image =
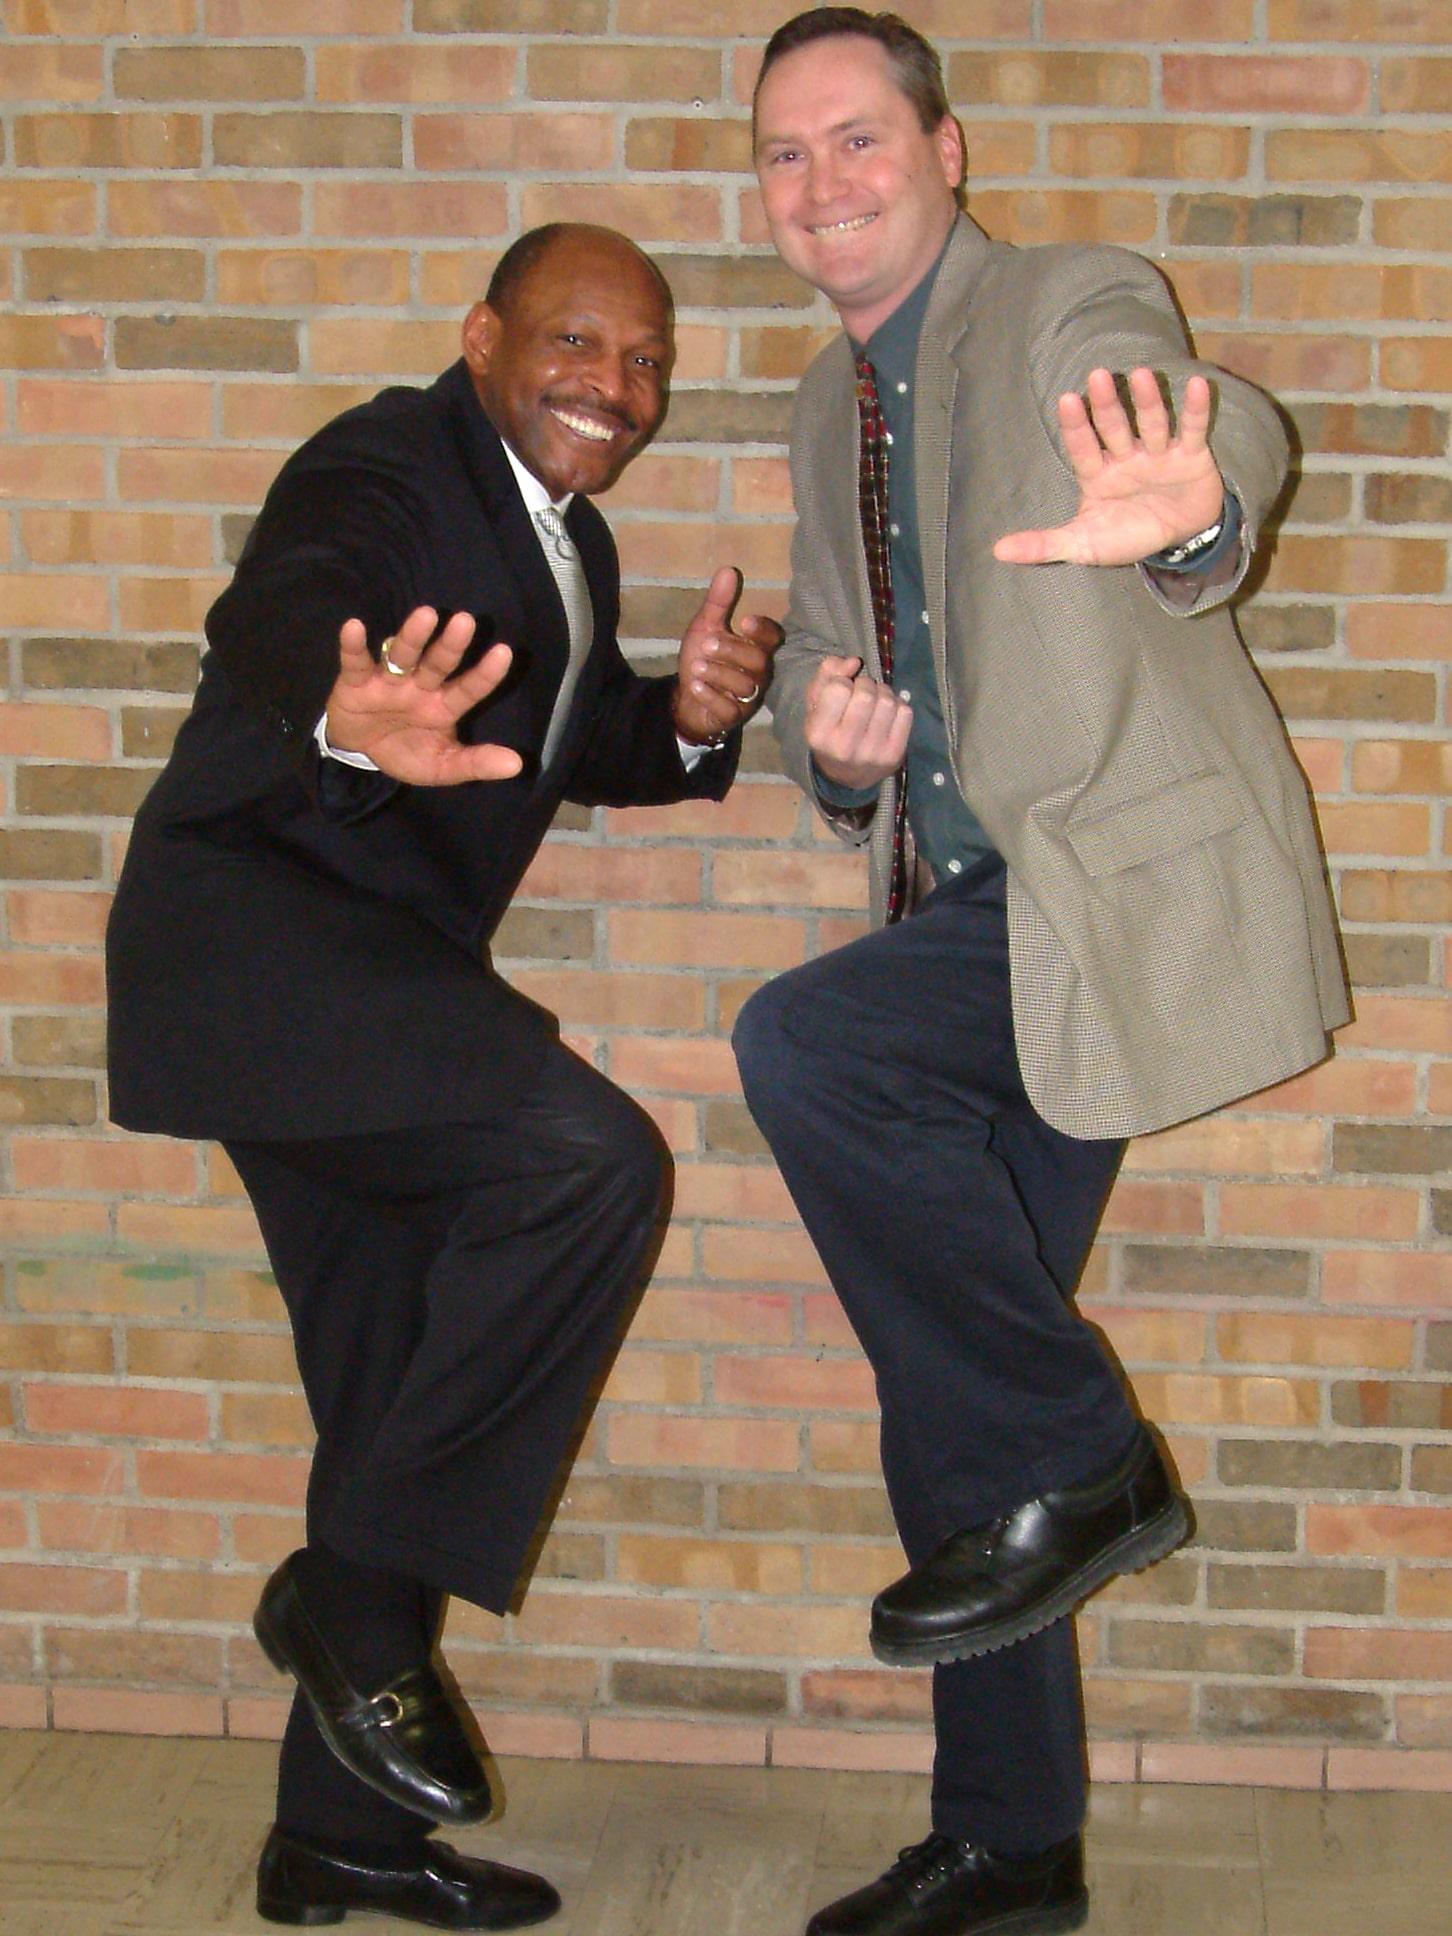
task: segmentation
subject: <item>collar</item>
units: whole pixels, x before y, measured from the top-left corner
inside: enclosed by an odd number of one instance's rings
[[[957,224],[950,228],[942,249],[927,272],[904,300],[878,327],[862,347],[881,377],[888,381],[909,380],[913,374],[922,327],[935,283]]]
[[[562,514],[569,508],[574,494],[569,492],[559,500],[553,500],[543,484],[522,462],[505,439],[500,438],[501,446],[515,478],[526,509],[532,518],[541,510],[551,505]]]

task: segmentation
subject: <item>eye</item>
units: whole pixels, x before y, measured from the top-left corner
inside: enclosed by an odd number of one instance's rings
[[[850,139],[849,146],[857,152],[874,145],[873,137],[867,134],[857,134]]]
[[[662,366],[661,358],[645,355],[640,355],[635,359],[638,367],[658,372]]]
[[[800,151],[789,149],[779,149],[768,156],[768,166],[775,166],[800,160]]]

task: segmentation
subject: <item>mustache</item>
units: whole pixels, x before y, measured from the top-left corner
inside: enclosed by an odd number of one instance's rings
[[[640,427],[638,419],[628,411],[596,399],[548,392],[543,399],[547,407],[578,411],[583,415],[605,420],[628,434],[636,434]]]

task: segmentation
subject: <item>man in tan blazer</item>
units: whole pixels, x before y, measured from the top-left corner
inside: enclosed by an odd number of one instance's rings
[[[952,1936],[1074,1929],[1084,1920],[1082,1722],[1070,1611],[1114,1574],[1152,1564],[1186,1536],[1188,1509],[1093,1335],[1069,1305],[1127,1137],[1212,1109],[1316,1062],[1349,1009],[1306,786],[1226,609],[1285,476],[1286,446],[1273,406],[1250,386],[1194,361],[1168,289],[1148,263],[1116,249],[995,245],[957,207],[965,157],[932,47],[895,17],[824,7],[790,21],[768,43],[755,98],[756,166],[773,238],[784,261],[831,298],[845,327],[802,380],[790,451],[798,523],[786,641],[777,658],[772,709],[789,768],[844,838],[871,845],[874,933],[768,985],[745,1006],[735,1037],[746,1094],[879,1379],[884,1474],[911,1569],[873,1604],[872,1647],[884,1661],[935,1664],[933,1832],[874,1883],[817,1912],[808,1936]]]

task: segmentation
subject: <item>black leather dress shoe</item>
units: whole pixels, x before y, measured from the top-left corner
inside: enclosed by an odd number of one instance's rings
[[[459,1854],[447,1844],[426,1842],[418,1865],[398,1868],[366,1866],[320,1853],[274,1829],[265,1845],[258,1867],[257,1904],[258,1914],[271,1922],[313,1926],[340,1922],[349,1910],[361,1910],[457,1931],[505,1930],[542,1922],[557,1913],[561,1898],[549,1883],[537,1875]]]
[[[936,1833],[900,1853],[897,1862],[876,1881],[818,1911],[807,1924],[806,1936],[1047,1936],[1080,1928],[1088,1916],[1088,1897],[1084,1882],[1081,1838],[1076,1835],[1031,1858],[1004,1858]]]
[[[1182,1543],[1191,1527],[1187,1503],[1175,1488],[1149,1433],[1142,1426],[1128,1454],[1110,1470],[1083,1484],[1046,1493],[1002,1517],[951,1536],[927,1559],[878,1595],[872,1609],[871,1644],[876,1657],[891,1664],[916,1665],[975,1657],[1018,1641],[1054,1623],[1116,1574],[1145,1569]]]
[[[371,1695],[354,1689],[299,1594],[290,1558],[268,1580],[254,1617],[254,1629],[261,1645],[277,1669],[294,1675],[332,1752],[361,1780],[402,1805],[435,1821],[470,1824],[490,1814],[492,1800],[486,1775],[448,1693],[434,1668],[427,1661],[405,1672]]]

